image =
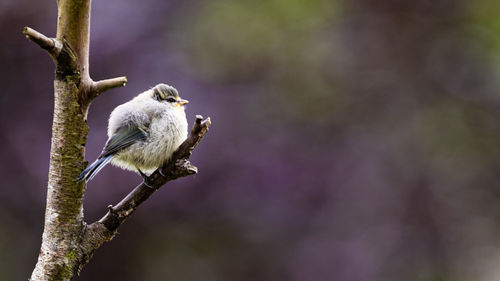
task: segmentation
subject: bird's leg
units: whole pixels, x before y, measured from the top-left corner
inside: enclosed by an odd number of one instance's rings
[[[141,176],[144,180],[147,178],[147,175],[140,170],[141,169],[136,166],[136,168]]]
[[[147,183],[147,178],[148,176],[140,170],[141,169],[136,166],[136,168],[143,179],[144,186],[145,184],[148,187],[153,189],[154,188]]]

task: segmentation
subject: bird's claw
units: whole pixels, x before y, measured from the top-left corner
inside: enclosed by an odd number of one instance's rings
[[[148,176],[137,167],[136,166],[137,170],[143,179],[143,184],[149,188],[154,189],[154,187],[147,183],[149,182],[147,182]]]
[[[138,168],[137,169],[139,173],[143,179],[144,180],[148,179],[147,178],[147,175],[144,173]]]
[[[161,168],[159,169],[158,170],[159,173],[162,177],[167,178],[167,176],[163,173]]]

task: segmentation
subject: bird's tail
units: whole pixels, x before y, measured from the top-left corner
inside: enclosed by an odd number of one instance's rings
[[[113,155],[109,155],[98,159],[90,165],[78,176],[77,181],[80,181],[85,180],[86,182],[92,179],[108,162],[112,159]]]

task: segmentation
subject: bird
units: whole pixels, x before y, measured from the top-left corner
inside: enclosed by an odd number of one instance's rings
[[[116,107],[110,114],[107,133],[108,139],[99,157],[85,169],[81,173],[77,178],[77,182],[90,180],[105,166],[110,163],[123,169],[137,172],[144,178],[170,159],[174,152],[187,137],[187,121],[185,113],[185,106],[189,101],[181,98],[177,90],[169,85],[161,83],[141,93],[129,101]]]

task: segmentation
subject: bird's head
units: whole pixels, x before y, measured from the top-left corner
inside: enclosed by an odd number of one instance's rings
[[[185,104],[186,104],[190,101],[180,98],[180,97],[177,90],[173,87],[169,85],[163,84],[157,84],[152,90],[152,98],[162,103],[164,103],[171,106],[175,108],[183,108]]]

